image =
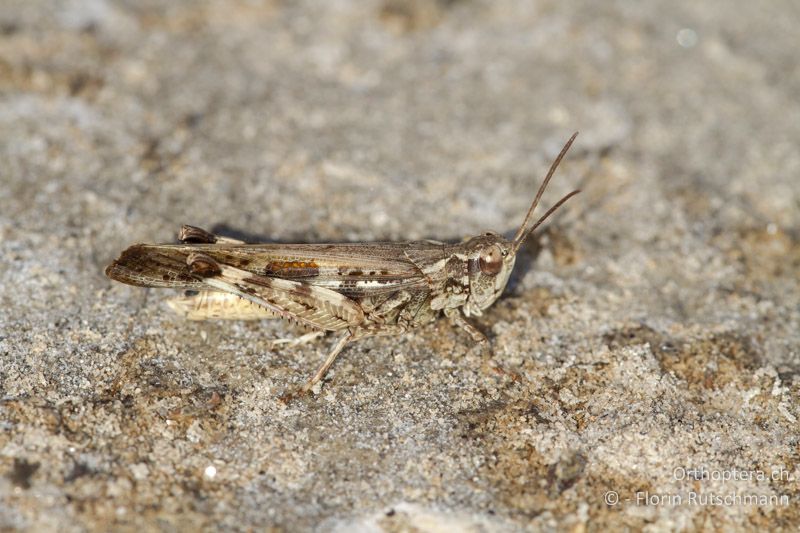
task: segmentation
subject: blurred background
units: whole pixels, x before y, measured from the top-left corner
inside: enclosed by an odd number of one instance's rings
[[[795,1],[741,2],[394,0],[299,2],[272,0],[0,0],[0,420],[0,526],[24,529],[119,526],[182,529],[193,526],[308,528],[468,527],[490,530],[602,527],[790,527],[798,518],[800,347],[800,93],[800,5]],[[468,338],[443,322],[399,339],[370,339],[346,352],[320,395],[297,406],[280,406],[275,397],[314,369],[330,343],[276,351],[267,341],[296,334],[281,322],[194,324],[167,313],[163,293],[114,285],[103,276],[103,267],[132,242],[170,242],[184,223],[254,239],[304,242],[433,238],[452,241],[489,229],[513,234],[549,164],[573,131],[581,133],[544,198],[549,204],[578,185],[585,190],[524,251],[511,288],[478,324],[492,338],[494,359],[521,379],[492,375]],[[787,468],[791,481],[737,484],[737,491],[789,497],[789,506],[611,506],[602,498],[610,489],[630,498],[638,489],[683,494],[690,485],[671,476],[675,467]],[[704,491],[731,489],[703,482]]]

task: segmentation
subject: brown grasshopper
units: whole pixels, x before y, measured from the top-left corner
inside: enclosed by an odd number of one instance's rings
[[[570,192],[549,209],[536,223],[529,227],[531,216],[556,169],[576,137],[576,132],[565,145],[551,166],[536,195],[522,224],[511,242],[496,232],[488,232],[456,244],[429,241],[334,244],[253,244],[214,235],[197,227],[183,225],[179,234],[180,244],[136,244],[126,249],[104,272],[109,278],[135,286],[187,289],[187,294],[170,302],[171,306],[191,319],[224,318],[240,319],[283,318],[311,328],[317,332],[299,338],[304,340],[328,331],[343,333],[313,377],[300,390],[304,394],[323,378],[347,343],[367,336],[400,334],[434,320],[442,313],[479,343],[487,343],[487,338],[466,319],[471,316],[479,316],[502,295],[513,268],[517,252],[527,237],[547,218],[579,190]]]

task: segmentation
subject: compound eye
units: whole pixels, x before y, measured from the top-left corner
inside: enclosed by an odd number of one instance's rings
[[[496,276],[501,270],[503,266],[503,256],[502,249],[496,244],[482,251],[479,260],[479,266],[482,273],[491,276]]]

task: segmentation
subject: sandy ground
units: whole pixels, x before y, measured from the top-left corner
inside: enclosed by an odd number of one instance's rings
[[[296,2],[266,1],[2,1],[0,18],[0,528],[27,530],[191,530],[199,528],[394,531],[637,530],[792,529],[800,520],[800,70],[797,65],[800,13],[797,2],[591,2],[452,0]],[[444,320],[400,338],[369,338],[347,350],[317,394],[286,406],[277,397],[309,376],[334,339],[298,347],[271,347],[270,340],[302,333],[282,321],[188,323],[165,308],[170,292],[126,287],[104,278],[103,269],[128,243],[172,241],[182,222],[262,240],[301,242],[461,238],[488,229],[515,231],[551,158],[575,129],[582,133],[544,199],[547,204],[578,185],[585,190],[522,250],[510,288],[476,324],[491,338],[494,364]]]

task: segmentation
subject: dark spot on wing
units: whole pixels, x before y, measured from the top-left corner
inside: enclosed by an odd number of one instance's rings
[[[221,269],[218,263],[212,258],[204,254],[192,253],[187,256],[186,263],[192,273],[201,277],[209,277],[221,274]]]

